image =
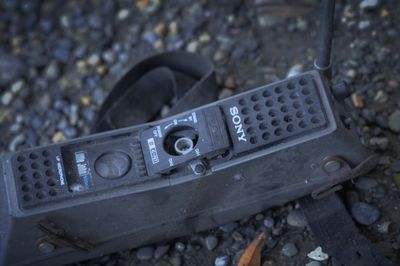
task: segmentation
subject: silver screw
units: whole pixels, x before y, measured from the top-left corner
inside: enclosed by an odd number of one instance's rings
[[[42,253],[47,254],[51,253],[56,249],[55,245],[46,241],[41,241],[37,246],[38,250]]]
[[[190,166],[195,175],[204,175],[206,172],[206,167],[203,163],[199,162],[194,162],[190,164]]]
[[[330,160],[324,163],[323,167],[326,172],[330,173],[338,171],[341,167],[341,162],[337,160],[333,160],[335,159],[331,160]]]

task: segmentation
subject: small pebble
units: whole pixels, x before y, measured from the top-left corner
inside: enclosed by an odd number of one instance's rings
[[[25,84],[23,80],[19,80],[15,82],[11,85],[11,91],[13,94],[17,94],[21,91]]]
[[[232,232],[234,230],[238,227],[238,224],[236,223],[230,223],[219,227],[223,232],[228,233]]]
[[[379,103],[383,103],[388,102],[386,101],[390,98],[389,97],[385,91],[381,90],[379,90],[376,94],[374,98],[374,102],[375,101]]]
[[[117,15],[117,19],[121,21],[127,19],[129,17],[130,13],[131,12],[127,9],[123,9],[119,10]]]
[[[201,35],[200,34],[199,40],[200,42],[205,43],[210,41],[211,40],[211,36],[209,34],[205,33]]]
[[[295,209],[295,210],[290,211],[287,217],[287,222],[290,226],[303,228],[304,227],[307,225],[307,222],[303,212],[300,210]]]
[[[361,31],[362,30],[369,28],[371,23],[369,20],[362,20],[364,21],[360,21],[358,25],[358,27]]]
[[[364,106],[364,102],[362,98],[355,93],[354,92],[351,96],[351,98],[353,105],[357,108],[363,108]]]
[[[377,0],[364,0],[362,1],[361,1],[359,5],[360,9],[372,9],[376,8],[379,3],[379,1]]]
[[[385,222],[381,222],[376,225],[377,227],[378,232],[382,234],[386,234],[389,233],[389,230],[392,223],[389,221],[383,221]]]
[[[67,139],[64,134],[63,132],[59,131],[55,133],[52,138],[52,142],[55,143],[59,142],[64,141]]]
[[[260,213],[256,214],[257,215],[253,218],[257,221],[260,221],[264,219],[264,215]]]
[[[8,148],[9,151],[14,152],[19,149],[17,148],[24,143],[26,139],[24,134],[20,134],[16,136],[10,141]]]
[[[100,59],[99,55],[95,54],[91,55],[88,59],[88,61],[87,61],[90,66],[96,66],[100,63]]]
[[[2,95],[1,100],[2,105],[6,106],[10,104],[13,99],[13,95],[12,93],[7,91],[8,92],[6,92]]]
[[[226,256],[221,256],[216,258],[214,264],[214,266],[227,266],[229,264],[230,260],[229,256],[225,255]]]
[[[274,219],[270,216],[266,216],[263,222],[263,223],[266,228],[271,228],[273,227],[275,223]]]
[[[370,225],[374,223],[379,219],[380,215],[380,213],[378,209],[364,202],[356,202],[352,204],[351,209],[351,213],[353,217],[359,224],[366,225]]]
[[[136,255],[137,259],[144,261],[149,260],[153,257],[154,252],[154,248],[152,247],[142,247],[138,249]]]
[[[303,71],[303,65],[299,64],[296,64],[292,66],[289,70],[286,76],[288,78],[298,75]]]
[[[60,71],[59,67],[59,63],[57,61],[53,61],[45,68],[44,73],[45,77],[51,80],[58,78]]]
[[[290,242],[288,243],[286,243],[282,248],[281,252],[284,256],[291,257],[292,257],[298,254],[298,250],[295,244]]]
[[[185,244],[184,244],[181,242],[176,242],[175,245],[175,249],[180,252],[183,252],[184,251],[186,247]]]
[[[376,147],[383,151],[387,149],[389,144],[389,142],[388,138],[384,137],[373,137],[369,139],[369,145],[373,146],[371,147]]]
[[[212,235],[208,236],[207,236],[205,240],[205,244],[208,250],[212,250],[215,249],[218,244],[218,238]]]
[[[307,256],[311,259],[315,260],[316,261],[323,261],[328,259],[329,257],[329,255],[323,252],[321,247],[319,245],[316,249],[307,254]]]
[[[244,237],[237,231],[234,231],[232,234],[233,239],[238,242],[240,242],[244,241]]]
[[[161,258],[162,257],[167,253],[170,248],[170,246],[168,245],[161,245],[163,246],[159,246],[155,249],[154,254],[154,258],[157,259]]]
[[[197,41],[193,41],[191,42],[187,45],[186,50],[188,52],[195,53],[197,51],[198,47],[198,43]]]
[[[233,91],[230,89],[223,89],[219,94],[218,99],[222,99],[227,98],[233,95]]]

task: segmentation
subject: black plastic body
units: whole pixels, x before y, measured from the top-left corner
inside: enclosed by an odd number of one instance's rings
[[[342,123],[348,115],[342,104],[335,100],[327,83],[316,70],[298,76],[256,89],[159,121],[93,135],[58,144],[35,148],[7,155],[1,159],[0,196],[0,257],[6,265],[59,265],[106,254],[116,250],[126,249],[176,237],[214,227],[261,211],[307,195],[328,182],[327,174],[321,169],[321,162],[328,156],[341,156],[351,165],[357,165],[372,153],[362,146],[354,129]],[[191,116],[194,112],[202,117],[201,129],[197,129],[198,142],[207,152],[176,156],[179,160],[170,168],[151,163],[151,158],[145,147],[149,132],[183,117]],[[80,252],[73,249],[59,247],[51,254],[41,254],[36,247],[37,241],[46,235],[37,228],[38,221],[45,218],[55,221],[71,235],[78,236],[96,244],[96,249],[89,253]],[[127,171],[122,167],[117,167],[116,173],[123,168],[125,172],[120,178],[102,178],[96,171],[96,162],[101,155],[108,152],[120,152],[129,156],[130,164]],[[194,174],[189,165],[193,162],[202,162],[207,170],[202,175]],[[215,113],[213,119],[207,119],[210,110]],[[38,192],[44,192],[44,198],[36,198]],[[163,152],[165,147],[159,144],[156,149]],[[33,198],[28,201],[23,200],[27,194]],[[33,178],[35,172],[41,173],[38,179]],[[29,184],[28,193],[21,188]],[[35,187],[39,179],[43,186]],[[21,180],[21,175],[28,175],[26,179]],[[164,162],[168,157],[158,157]],[[20,172],[22,164],[26,169]],[[269,112],[275,110],[275,115]]]

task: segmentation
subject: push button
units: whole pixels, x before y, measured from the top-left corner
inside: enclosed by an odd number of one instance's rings
[[[96,160],[95,165],[95,170],[97,174],[103,178],[110,179],[114,179],[119,178],[127,174],[131,167],[131,161],[130,157],[126,154],[122,152],[114,151],[116,152],[108,152],[103,154]]]

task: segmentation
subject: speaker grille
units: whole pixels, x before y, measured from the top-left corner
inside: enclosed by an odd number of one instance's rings
[[[50,200],[57,196],[60,191],[60,187],[56,172],[55,173],[56,163],[50,151],[48,150],[37,150],[30,152],[22,152],[13,157],[13,164],[17,191],[21,199],[20,202],[22,208],[27,208]]]
[[[223,108],[226,115],[228,125],[234,146],[234,151],[238,153],[259,147],[272,144],[283,141],[296,135],[302,134],[308,131],[323,127],[327,124],[316,85],[311,74],[306,74],[301,76],[263,87],[241,95],[237,96],[223,104]]]

